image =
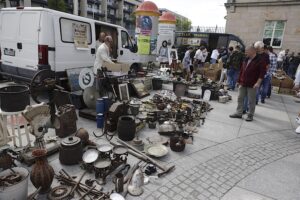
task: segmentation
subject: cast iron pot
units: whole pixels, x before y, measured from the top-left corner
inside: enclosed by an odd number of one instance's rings
[[[130,141],[134,139],[136,131],[136,126],[134,117],[126,115],[127,116],[122,116],[119,118],[117,128],[118,136],[121,140],[126,141]]]
[[[175,136],[174,136],[170,138],[170,147],[172,151],[178,152],[182,152],[185,148],[185,142],[183,137]]]
[[[29,89],[27,86],[23,85],[12,85],[6,87],[0,88],[0,107],[2,111],[8,112],[12,112],[23,111],[27,105],[30,105],[30,102]]]
[[[59,159],[61,163],[67,165],[71,165],[78,164],[82,159],[83,150],[82,145],[81,139],[79,137],[73,136],[75,137],[68,137],[64,139],[61,143],[61,144],[59,152]]]

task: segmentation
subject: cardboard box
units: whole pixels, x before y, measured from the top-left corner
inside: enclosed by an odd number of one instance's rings
[[[130,64],[120,63],[112,63],[104,62],[103,65],[105,67],[110,71],[115,72],[122,72],[127,73],[130,69]]]
[[[280,88],[279,90],[279,94],[293,95],[297,94],[295,92],[295,90],[287,88]]]

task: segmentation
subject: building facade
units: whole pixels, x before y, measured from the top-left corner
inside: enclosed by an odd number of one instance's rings
[[[135,27],[135,17],[133,11],[145,0],[64,0],[66,5],[66,11],[73,14],[98,20],[106,22],[120,25],[126,28],[130,35],[134,35]],[[31,7],[47,7],[48,5],[47,0],[5,0],[0,2],[0,7],[13,7],[18,4],[22,6]]]
[[[227,12],[226,33],[231,33],[237,35],[244,41],[246,45],[249,45],[256,41],[261,40],[266,44],[272,46],[275,50],[288,49],[295,52],[300,52],[300,0],[229,0],[225,5]]]

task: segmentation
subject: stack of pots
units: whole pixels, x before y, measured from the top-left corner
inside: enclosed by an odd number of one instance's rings
[[[107,113],[109,109],[110,105],[110,101],[108,97],[101,97],[103,98],[98,98],[96,102],[96,106],[97,120],[97,128],[103,128],[104,124],[104,117],[105,113]]]

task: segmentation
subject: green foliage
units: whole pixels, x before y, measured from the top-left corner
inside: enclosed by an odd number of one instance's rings
[[[182,19],[176,19],[176,30],[179,31],[190,31],[192,27],[191,24],[192,26],[192,22],[190,20]]]
[[[59,11],[66,12],[67,8],[66,4],[64,0],[48,0],[48,7],[51,9]]]

